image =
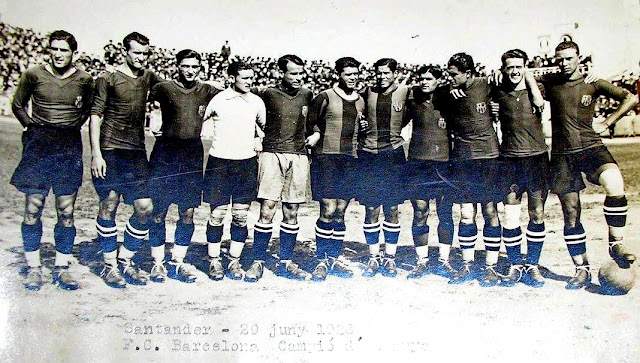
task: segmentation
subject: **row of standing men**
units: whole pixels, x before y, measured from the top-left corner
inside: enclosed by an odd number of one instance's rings
[[[262,277],[277,206],[282,202],[278,275],[293,279],[322,281],[329,275],[352,277],[353,271],[340,255],[345,234],[344,214],[351,197],[365,205],[364,235],[370,254],[363,276],[397,275],[395,256],[399,233],[398,204],[409,198],[415,208],[412,232],[419,263],[406,277],[418,278],[428,273],[429,199],[437,200],[439,257],[434,269],[455,284],[471,280],[474,249],[478,233],[475,218],[479,204],[485,221],[482,233],[487,259],[479,281],[482,286],[513,285],[521,280],[535,287],[545,284],[537,266],[545,237],[544,206],[549,188],[559,196],[565,218],[564,237],[577,270],[566,286],[574,290],[590,284],[591,276],[586,253],[586,235],[580,221],[579,193],[585,186],[581,175],[605,187],[604,215],[609,226],[609,254],[620,264],[631,264],[636,258],[621,245],[627,208],[621,173],[592,124],[595,101],[600,94],[619,99],[622,105],[597,128],[610,126],[638,102],[636,97],[604,80],[585,79],[579,71],[579,48],[574,42],[563,42],[555,49],[561,73],[536,79],[526,70],[527,54],[515,48],[502,54],[502,68],[489,78],[475,76],[472,56],[458,52],[447,62],[451,83],[443,83],[443,69],[425,66],[416,73],[417,86],[410,88],[395,82],[397,61],[386,57],[375,62],[376,85],[356,92],[360,63],[349,56],[336,60],[337,85],[315,96],[301,84],[305,63],[296,55],[285,55],[277,61],[283,77],[277,86],[261,90],[251,89],[255,75],[250,65],[236,62],[229,65],[230,87],[223,90],[198,81],[202,60],[197,52],[186,49],[177,54],[177,79],[164,81],[144,67],[150,40],[135,31],[123,39],[125,63],[95,79],[71,64],[78,45],[70,33],[56,30],[49,38],[50,62],[24,72],[13,101],[13,110],[23,127],[23,157],[10,182],[26,195],[25,216],[21,229],[28,268],[24,286],[36,291],[42,284],[39,249],[42,233],[41,212],[50,188],[55,193],[58,222],[54,229],[56,255],[52,282],[64,289],[77,289],[79,285],[67,268],[75,237],[73,210],[82,175],[82,143],[79,128],[89,116],[93,184],[100,199],[96,227],[105,262],[101,277],[114,288],[164,281],[168,277],[192,283],[197,276],[192,265],[183,262],[194,231],[193,211],[204,199],[212,208],[206,231],[210,279],[229,278],[255,282]],[[306,201],[309,176],[314,198],[320,202],[320,215],[315,225],[317,264],[310,274],[292,261],[298,230],[297,208]],[[146,152],[144,124],[147,101],[160,102],[163,123],[148,161]],[[260,201],[260,216],[254,227],[252,263],[245,272],[239,262],[248,233],[246,220],[251,201]],[[448,261],[454,234],[452,203],[461,203],[461,217],[457,235],[464,264],[457,270]],[[166,216],[169,205],[177,204],[180,217],[176,225],[171,261],[165,262]],[[125,228],[123,243],[118,247],[115,217],[121,199],[135,209]],[[550,161],[540,119],[545,96],[550,103],[553,129]],[[153,266],[147,273],[131,261],[147,237],[150,241]],[[232,217],[228,263],[223,267],[221,255],[223,220],[230,205]],[[212,119],[213,137],[203,177],[203,145],[200,137],[203,122]],[[520,225],[520,201],[526,191],[530,219],[524,234]],[[499,274],[496,267],[502,240],[511,266],[505,274]],[[406,158],[401,132],[410,122],[413,128]],[[499,221],[496,202],[505,202],[505,219]],[[499,120],[503,136],[499,145],[493,121]],[[384,251],[380,251],[380,230],[384,236]],[[33,106],[31,116],[26,111],[29,100]],[[522,252],[523,239],[527,245],[526,259]]]

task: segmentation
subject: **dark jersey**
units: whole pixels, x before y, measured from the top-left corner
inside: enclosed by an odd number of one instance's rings
[[[541,78],[540,80],[544,87],[546,97],[551,106],[552,134],[552,154],[571,154],[596,146],[602,145],[601,137],[593,130],[592,125],[596,101],[599,96],[604,95],[622,101],[629,92],[602,79],[594,83],[586,84],[583,77],[572,81],[568,81],[559,75],[549,75]]]
[[[412,121],[412,134],[409,146],[409,158],[421,160],[448,161],[450,145],[449,138],[449,134],[446,128],[445,120],[438,109],[440,96],[438,91],[431,95],[428,95],[422,92],[419,87],[415,87],[410,93],[406,106],[405,116],[405,123]]]
[[[547,148],[541,122],[541,115],[534,111],[534,105],[531,99],[530,92],[526,88],[522,90],[510,90],[503,86],[494,89],[494,96],[493,101],[499,103],[499,117],[502,134],[502,142],[500,146],[501,155],[509,157],[522,157],[538,155],[547,152]]]
[[[79,128],[87,119],[91,107],[93,88],[93,78],[83,70],[77,70],[69,76],[63,79],[56,77],[47,70],[45,65],[41,65],[30,68],[22,74],[12,104],[13,112],[23,126],[30,124],[60,128]],[[32,115],[27,114],[26,107],[30,99],[32,103]]]
[[[145,116],[147,97],[150,89],[161,80],[152,71],[146,70],[140,77],[133,78],[119,71],[104,74],[97,78],[96,83],[93,106],[91,111],[92,115],[103,117],[100,133],[100,146],[104,149],[116,149],[145,150],[144,136]]]
[[[394,85],[385,93],[379,93],[370,87],[363,92],[366,108],[366,119],[369,124],[369,128],[359,138],[359,148],[367,152],[376,153],[381,150],[391,147],[395,149],[403,144],[404,140],[400,134],[403,127],[403,118],[404,108],[409,91],[408,87],[402,86]]]
[[[317,154],[338,154],[355,156],[359,118],[362,117],[364,110],[364,101],[361,96],[354,100],[347,100],[342,97],[333,89],[329,89],[322,92],[315,97],[312,102],[309,111],[307,129],[308,133],[319,132],[321,136],[313,151]]]
[[[160,103],[162,115],[162,123],[161,130],[163,137],[167,138],[184,139],[200,139],[200,135],[202,130],[203,118],[206,107],[213,97],[220,91],[208,84],[198,82],[194,87],[187,89],[175,81],[172,80],[159,83],[154,86],[151,91],[151,99]]]
[[[461,159],[480,159],[497,158],[499,154],[499,144],[490,113],[491,87],[485,77],[475,77],[469,87],[463,90],[467,96],[455,100],[451,95],[447,95],[443,109],[448,126],[454,135],[452,156]]]
[[[313,97],[312,92],[305,88],[301,88],[293,95],[288,94],[279,87],[273,87],[257,93],[265,103],[266,113],[265,135],[263,141],[263,151],[285,153],[306,154],[305,145],[305,125],[309,106]]]

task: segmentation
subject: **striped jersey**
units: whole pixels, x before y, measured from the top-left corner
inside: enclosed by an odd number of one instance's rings
[[[622,101],[630,92],[603,80],[599,80],[593,83],[586,84],[583,76],[576,80],[567,80],[559,75],[550,74],[539,79],[544,87],[545,96],[550,103],[551,109],[552,135],[552,154],[572,154],[593,147],[603,145],[600,136],[594,131],[592,126],[595,109],[596,101],[599,96],[604,95]]]
[[[100,147],[105,149],[145,150],[144,136],[145,117],[147,98],[150,89],[161,80],[156,74],[146,69],[141,76],[134,78],[117,70],[102,75],[97,78],[91,115],[102,116],[103,120],[100,130]]]
[[[497,158],[499,154],[499,145],[497,136],[490,113],[490,108],[489,104],[492,98],[492,88],[485,77],[474,77],[470,86],[461,88],[467,96],[456,99],[448,94],[443,109],[447,123],[454,136],[452,157],[460,159],[482,159]]]
[[[378,93],[372,87],[367,87],[363,93],[363,97],[365,101],[365,117],[369,124],[369,128],[360,135],[358,145],[359,149],[372,153],[376,153],[381,150],[391,147],[395,149],[403,144],[405,140],[401,136],[401,131],[403,127],[403,115],[409,90],[406,86],[400,85],[393,85],[385,93]]]
[[[442,97],[438,95],[438,90],[432,94],[428,95],[422,92],[420,87],[414,87],[410,93],[406,106],[405,117],[406,123],[412,121],[412,134],[409,146],[409,158],[421,160],[444,161],[449,161],[449,152],[450,146],[449,135],[444,118],[438,108],[439,104],[438,102]]]
[[[357,99],[353,100],[344,99],[336,90],[332,88],[319,93],[313,100],[310,107],[308,116],[307,129],[308,134],[315,132],[319,132],[321,136],[314,149],[314,154],[338,154],[355,156],[359,121],[363,114],[365,106],[363,98],[359,94]]]
[[[494,102],[499,103],[499,117],[502,134],[502,142],[500,146],[501,155],[508,157],[522,157],[539,155],[547,152],[547,148],[541,122],[541,115],[534,111],[534,106],[528,89],[516,90],[508,89],[504,85],[494,89]]]
[[[281,84],[257,93],[264,102],[266,110],[266,122],[264,131],[265,135],[263,141],[263,151],[272,152],[302,154],[306,154],[305,143],[305,129],[308,110],[310,104],[313,97],[312,92],[305,88],[300,88],[293,94],[288,94],[283,90]]]
[[[160,103],[162,115],[162,124],[161,129],[163,137],[177,139],[200,139],[202,128],[204,112],[209,101],[220,91],[208,84],[198,82],[196,85],[188,89],[174,80],[157,83],[151,90],[151,99]]]
[[[28,69],[22,74],[13,100],[12,107],[14,113],[23,126],[30,124],[60,128],[79,128],[87,119],[91,107],[93,88],[93,79],[87,72],[78,69],[74,73],[63,79],[56,77],[47,70],[45,65],[39,65]],[[27,114],[26,107],[30,99],[32,103],[32,115]]]

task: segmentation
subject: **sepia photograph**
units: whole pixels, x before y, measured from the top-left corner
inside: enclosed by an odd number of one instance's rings
[[[640,0],[498,0],[298,1],[286,0],[192,1],[0,0],[0,359],[4,362],[360,362],[640,362],[640,292],[636,286],[640,249],[640,38]]]

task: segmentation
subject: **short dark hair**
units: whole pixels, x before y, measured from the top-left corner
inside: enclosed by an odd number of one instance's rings
[[[178,65],[182,62],[182,60],[190,58],[194,58],[198,60],[198,62],[201,62],[201,57],[199,53],[193,50],[189,49],[183,49],[176,54],[176,61]]]
[[[352,67],[359,68],[359,67],[361,63],[356,60],[355,58],[351,57],[342,57],[335,61],[335,69],[338,74],[342,73],[346,67]]]
[[[426,66],[422,66],[418,69],[417,74],[417,75],[421,75],[427,73],[429,73],[433,75],[436,79],[440,79],[443,75],[443,71],[439,66],[433,65],[428,65]]]
[[[287,70],[287,64],[290,62],[300,66],[304,66],[304,62],[301,58],[296,55],[291,54],[287,54],[287,55],[282,56],[278,59],[277,63],[278,67],[282,72],[286,72]]]
[[[580,53],[578,44],[572,41],[563,41],[556,46],[555,51],[556,52],[561,51],[567,49],[574,49],[576,50],[576,54],[579,55]]]
[[[135,41],[140,44],[143,45],[149,45],[149,39],[145,36],[135,31],[126,36],[123,40],[123,45],[126,51],[130,49],[130,43],[131,41]]]
[[[388,66],[391,71],[394,72],[397,70],[397,62],[395,59],[391,58],[382,58],[378,60],[373,64],[374,70],[378,70],[376,69],[383,66]]]
[[[230,76],[238,76],[240,71],[243,70],[253,70],[252,66],[249,64],[245,62],[241,61],[235,61],[228,66],[227,70],[227,74]]]
[[[57,30],[52,32],[49,36],[49,46],[51,46],[51,43],[55,40],[59,40],[66,41],[68,44],[72,52],[75,52],[77,49],[77,42],[74,36],[70,33],[64,30]]]
[[[525,65],[527,64],[528,58],[527,54],[523,50],[517,49],[513,49],[506,51],[501,57],[501,61],[504,66],[506,60],[510,58],[518,58],[523,59]]]
[[[461,72],[465,72],[469,71],[474,72],[475,70],[474,62],[472,56],[465,53],[456,53],[449,59],[448,63],[448,67],[454,66]]]

